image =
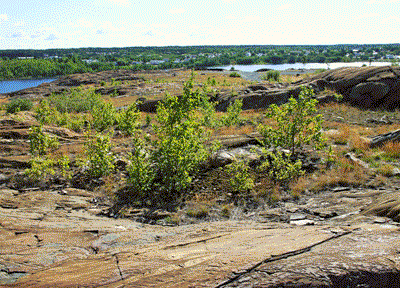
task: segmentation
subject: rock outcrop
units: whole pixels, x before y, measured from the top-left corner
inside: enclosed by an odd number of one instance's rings
[[[327,88],[341,94],[344,96],[343,100],[360,107],[369,109],[382,108],[393,110],[400,106],[400,68],[391,66],[383,66],[381,67],[367,67],[355,68],[351,67],[341,68],[326,71],[306,81],[302,81],[296,84],[311,84],[317,91],[321,91]]]

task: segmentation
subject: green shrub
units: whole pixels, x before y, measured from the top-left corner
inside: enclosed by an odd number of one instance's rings
[[[137,129],[139,124],[139,121],[140,113],[137,108],[136,104],[131,104],[127,109],[123,110],[120,111],[117,115],[117,128],[121,131],[125,132],[128,135],[133,135]]]
[[[240,124],[241,120],[240,119],[240,114],[242,110],[243,103],[241,99],[236,99],[235,101],[228,106],[226,113],[223,118],[222,121],[225,126],[231,126]]]
[[[305,145],[312,145],[313,149],[320,150],[325,146],[325,139],[322,134],[322,116],[318,114],[316,108],[317,100],[313,99],[314,93],[310,88],[303,87],[299,95],[298,99],[291,97],[288,102],[280,106],[274,104],[270,106],[265,116],[276,121],[276,127],[260,125],[258,129],[263,138],[262,142],[266,148],[272,148],[280,147],[289,150],[287,154],[282,153],[282,151],[275,149],[277,151],[265,150],[264,155],[266,161],[259,167],[263,171],[267,171],[268,175],[276,182],[280,182],[299,177],[303,174],[301,161],[296,159],[295,150],[304,148]]]
[[[192,181],[194,176],[198,171],[200,164],[206,160],[210,153],[210,149],[205,144],[209,136],[205,131],[201,124],[204,120],[197,111],[201,106],[205,96],[199,90],[193,91],[193,77],[184,86],[183,95],[180,97],[167,95],[166,99],[158,105],[155,120],[153,127],[155,134],[155,138],[153,141],[147,140],[148,146],[147,151],[143,142],[134,139],[136,148],[131,156],[131,163],[128,169],[130,178],[129,181],[138,194],[143,194],[147,198],[152,198],[152,201],[168,202],[177,200]]]
[[[117,114],[115,109],[112,103],[107,103],[103,101],[94,106],[91,112],[92,116],[92,122],[91,120],[92,128],[100,132],[106,130],[110,128],[115,124],[116,124],[117,118]]]
[[[237,72],[233,72],[229,74],[229,77],[235,78],[239,78],[242,76]]]
[[[238,160],[226,166],[227,170],[231,177],[229,178],[229,182],[231,189],[235,192],[240,192],[238,193],[247,192],[252,189],[253,189],[254,185],[254,180],[249,172],[249,167],[246,162],[247,161],[242,160]]]
[[[179,194],[183,190],[191,183],[192,179],[191,175],[197,171],[198,165],[207,158],[207,149],[204,143],[208,138],[204,130],[200,125],[199,119],[195,119],[194,110],[199,104],[198,94],[191,91],[191,82],[186,84],[183,97],[179,98],[174,96],[169,96],[157,108],[156,124],[154,127],[156,139],[153,143],[154,149],[152,158],[157,165],[160,175],[162,175],[162,187],[168,191],[165,195],[171,198],[175,198],[175,193]]]
[[[74,112],[78,113],[92,110],[94,106],[100,104],[101,100],[101,96],[92,89],[75,88],[68,91],[66,91],[60,94],[53,94],[48,97],[50,106],[56,108],[60,112]]]
[[[90,176],[95,177],[100,177],[109,174],[114,168],[114,157],[111,151],[111,141],[109,135],[96,134],[92,137],[89,137],[88,141],[85,144],[85,152],[87,161],[88,169],[87,171]]]
[[[284,155],[283,151],[275,150],[277,151],[264,150],[264,157],[267,159],[260,166],[259,168],[261,172],[267,171],[268,176],[275,182],[282,182],[290,179],[297,178],[305,173],[301,170],[302,164],[301,160],[293,161],[290,159],[290,155]]]
[[[149,153],[146,150],[146,146],[143,140],[138,137],[133,137],[134,144],[134,148],[133,153],[131,153],[129,157],[130,163],[127,168],[128,175],[129,175],[128,181],[131,186],[130,188],[134,191],[136,195],[143,199],[146,198],[151,191],[154,185],[155,173],[154,168],[151,164],[150,157]]]
[[[41,156],[47,154],[47,152],[51,149],[55,149],[57,148],[59,144],[56,138],[50,136],[44,133],[43,128],[42,126],[32,126],[30,129],[29,133],[30,149],[31,154],[37,156]]]
[[[61,176],[66,179],[70,179],[71,178],[70,165],[70,160],[68,156],[64,155],[62,157],[58,159],[57,164],[60,169]]]
[[[54,162],[53,160],[46,157],[40,157],[38,156],[33,158],[30,162],[31,167],[25,170],[24,173],[27,176],[31,179],[37,181],[41,180],[45,178],[49,175],[54,175],[55,171],[53,167],[54,166]]]
[[[42,99],[39,104],[36,108],[36,113],[35,117],[41,125],[48,124],[52,122],[52,117],[59,112],[55,109],[54,108],[50,108],[49,101],[46,99]]]
[[[258,130],[263,137],[263,142],[266,147],[281,147],[290,150],[293,155],[295,148],[300,148],[307,144],[307,145],[312,144],[315,149],[320,149],[325,145],[325,140],[322,134],[322,115],[318,114],[316,108],[317,100],[313,99],[314,93],[312,89],[303,87],[299,95],[298,99],[291,97],[288,102],[280,106],[272,104],[267,111],[266,117],[272,119],[277,122],[277,127],[273,127],[264,125],[259,125]]]
[[[12,100],[6,104],[6,112],[11,114],[14,113],[21,111],[28,111],[32,109],[33,105],[32,101],[28,99],[14,99]]]
[[[279,82],[280,80],[280,72],[275,70],[272,70],[268,71],[264,74],[262,78],[265,80],[270,81]]]

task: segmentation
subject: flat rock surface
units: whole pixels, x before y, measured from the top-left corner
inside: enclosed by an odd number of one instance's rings
[[[5,188],[0,191],[0,203],[9,203],[0,207],[0,283],[6,287],[124,287],[219,287],[282,287],[291,287],[291,283],[322,283],[320,287],[347,287],[334,285],[343,279],[356,279],[357,283],[372,281],[368,275],[384,278],[388,275],[399,278],[400,257],[399,226],[386,218],[379,218],[360,214],[360,207],[366,206],[379,191],[365,190],[333,192],[310,198],[302,204],[294,204],[279,208],[274,212],[288,221],[276,221],[268,218],[268,210],[258,214],[255,220],[234,220],[207,222],[191,225],[170,227],[143,224],[127,219],[114,219],[96,215],[100,210],[93,201],[94,193],[84,190],[71,188],[51,191],[19,191]],[[290,219],[298,221],[310,220],[313,225],[291,223]]]

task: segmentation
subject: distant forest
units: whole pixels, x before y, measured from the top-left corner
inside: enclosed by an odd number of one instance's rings
[[[376,44],[372,45],[328,45],[294,46],[255,45],[243,46],[183,46],[149,47],[103,48],[54,49],[40,50],[0,50],[0,80],[13,79],[36,78],[54,77],[76,73],[93,72],[116,69],[146,70],[180,68],[181,67],[197,69],[203,69],[208,67],[240,64],[244,65],[257,64],[308,63],[322,63],[368,61],[392,61],[396,64],[400,59],[400,44]]]

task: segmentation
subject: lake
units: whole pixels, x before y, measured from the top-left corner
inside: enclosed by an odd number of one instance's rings
[[[393,64],[390,62],[371,62],[371,65],[367,62],[340,62],[325,64],[327,63],[310,63],[302,64],[304,63],[284,64],[275,64],[241,65],[233,65],[236,70],[246,72],[254,72],[260,69],[267,69],[283,71],[285,70],[292,69],[334,69],[342,67],[362,67],[363,65],[370,66],[388,66]],[[211,68],[216,68],[228,70],[232,67],[232,64],[227,66],[223,66],[213,67]]]
[[[43,83],[51,82],[55,80],[54,78],[50,79],[39,79],[19,80],[14,80],[0,81],[0,94],[3,93],[8,93],[17,91],[28,88],[35,87]]]

